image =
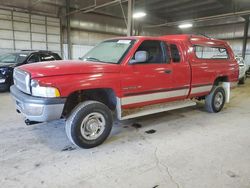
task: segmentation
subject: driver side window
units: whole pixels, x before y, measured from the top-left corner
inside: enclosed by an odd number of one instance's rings
[[[138,48],[136,52],[141,51],[146,51],[148,54],[148,60],[144,63],[149,64],[154,64],[165,63],[165,57],[163,52],[163,48],[164,48],[161,41],[153,40],[145,40],[147,41],[143,41],[142,43]],[[133,59],[135,58],[134,56]]]

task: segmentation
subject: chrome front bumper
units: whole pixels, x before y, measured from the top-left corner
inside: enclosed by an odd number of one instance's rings
[[[21,112],[25,117],[27,119],[31,121],[41,122],[45,122],[54,120],[59,119],[61,118],[64,106],[66,99],[64,98],[49,98],[35,97],[24,93],[17,89],[17,87],[13,85],[10,89],[12,97],[14,98],[16,105],[16,107],[17,111]]]

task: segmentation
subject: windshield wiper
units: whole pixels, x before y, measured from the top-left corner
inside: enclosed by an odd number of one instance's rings
[[[83,60],[95,61],[102,62],[104,62],[96,58],[92,57],[88,57]]]
[[[111,62],[102,61],[97,58],[92,57],[88,57],[83,59],[84,60],[91,61],[103,63],[110,63],[115,64]]]

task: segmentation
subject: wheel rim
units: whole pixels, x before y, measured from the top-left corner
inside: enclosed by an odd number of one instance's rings
[[[222,106],[224,99],[223,94],[220,92],[218,92],[215,96],[214,101],[214,105],[216,109],[218,109]]]
[[[104,117],[101,113],[95,112],[93,113],[91,113],[84,118],[81,124],[81,133],[84,138],[88,140],[94,140],[98,138],[104,131],[106,122]]]

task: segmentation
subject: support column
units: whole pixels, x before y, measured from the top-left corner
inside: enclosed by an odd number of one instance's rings
[[[70,0],[66,0],[66,16],[67,14],[66,19],[66,25],[67,29],[66,27],[67,31],[66,29],[67,37],[67,42],[68,48],[67,46],[68,52],[68,59],[71,59],[72,57],[72,49],[71,38],[71,34],[70,19],[70,15],[68,14],[70,11]]]
[[[243,59],[245,59],[246,51],[248,37],[249,23],[249,16],[244,17],[245,20],[244,33],[243,43],[242,54]]]
[[[128,13],[127,17],[128,21],[127,24],[128,22],[127,27],[127,36],[129,36],[133,35],[133,24],[134,26],[133,21],[133,12],[134,4],[134,0],[128,0]]]

